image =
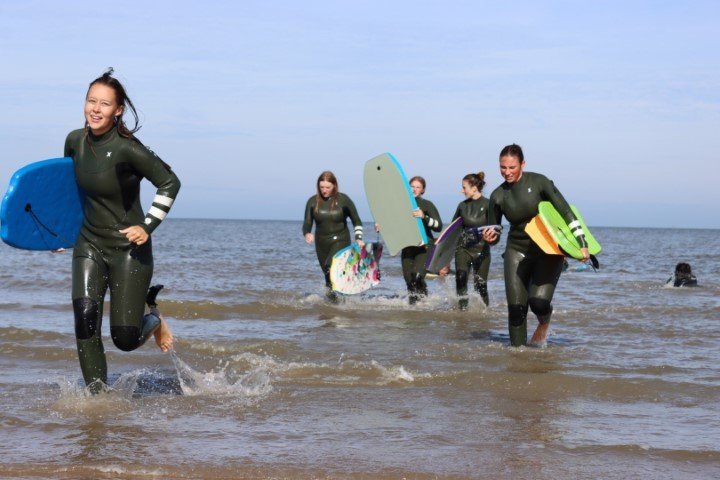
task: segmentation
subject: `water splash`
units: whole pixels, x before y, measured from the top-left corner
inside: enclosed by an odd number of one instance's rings
[[[171,357],[178,376],[182,393],[189,396],[211,395],[229,396],[245,398],[262,398],[272,391],[271,377],[267,369],[262,366],[256,367],[234,379],[236,373],[229,369],[229,363],[225,363],[219,370],[206,372],[197,371],[181,360],[175,351],[171,351]]]

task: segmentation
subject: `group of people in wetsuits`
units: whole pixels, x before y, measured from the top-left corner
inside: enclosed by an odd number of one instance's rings
[[[508,325],[511,346],[527,345],[527,312],[532,311],[538,319],[538,326],[531,339],[531,343],[542,344],[546,341],[552,310],[552,298],[563,267],[563,256],[545,254],[530,238],[524,229],[526,225],[538,212],[538,203],[549,200],[563,217],[572,230],[580,245],[584,261],[590,258],[584,233],[569,205],[552,181],[543,175],[524,171],[525,161],[521,146],[511,144],[502,149],[499,156],[500,172],[505,181],[491,193],[489,200],[481,195],[485,182],[484,172],[467,174],[462,181],[462,191],[466,198],[457,207],[452,219],[462,218],[463,229],[499,224],[504,216],[510,223],[506,249],[503,255],[505,286],[508,309]],[[308,243],[313,243],[312,227],[314,223],[318,239],[316,249],[319,264],[324,274],[330,298],[335,300],[330,281],[330,264],[335,253],[350,244],[346,220],[350,218],[355,230],[355,241],[362,242],[362,223],[350,198],[339,192],[337,180],[331,172],[323,172],[317,180],[317,192],[306,204],[303,232]],[[487,279],[491,257],[489,248],[500,240],[500,234],[495,228],[486,228],[481,235],[463,235],[455,250],[457,306],[462,310],[468,309],[467,289],[471,272],[475,290],[479,293],[484,303],[488,305]],[[401,253],[402,272],[407,286],[409,303],[414,304],[427,293],[425,266],[429,245],[405,247]],[[425,179],[415,176],[409,182],[418,206],[411,214],[422,221],[429,239],[433,239],[433,233],[442,231],[442,221],[434,204],[423,197],[426,186]],[[449,265],[441,273],[449,271]]]
[[[137,113],[123,86],[109,70],[89,84],[84,107],[85,127],[69,133],[63,153],[73,159],[77,183],[85,194],[83,222],[72,259],[72,298],[78,355],[84,380],[92,392],[101,391],[107,383],[107,365],[101,334],[103,305],[106,292],[110,291],[110,333],[114,344],[125,352],[141,347],[152,335],[162,352],[173,348],[173,335],[157,306],[156,296],[162,286],[151,287],[153,261],[151,235],[169,212],[180,189],[180,181],[169,166],[141,143],[134,135],[139,128]],[[571,226],[577,222],[566,201],[550,180],[542,175],[524,171],[525,162],[521,148],[513,143],[500,152],[500,171],[505,181],[486,199],[482,194],[485,181],[483,172],[467,174],[462,180],[462,191],[466,198],[457,207],[452,220],[462,217],[465,228],[500,224],[503,215],[510,223],[504,266],[510,340],[513,346],[526,344],[527,308],[537,315],[539,326],[531,340],[539,344],[545,341],[552,311],[551,301],[562,267],[562,257],[544,254],[524,232],[524,225],[536,215],[538,202],[550,200]],[[352,221],[355,242],[363,244],[362,222],[351,199],[339,191],[336,176],[326,170],[317,179],[317,191],[306,204],[303,232],[306,242],[315,245],[317,257],[329,288],[329,269],[332,256],[351,242],[346,220]],[[465,236],[459,242],[455,256],[457,294],[460,310],[468,307],[467,287],[471,274],[475,290],[488,305],[487,278],[490,261],[490,247],[499,241],[499,231],[486,228],[481,235]],[[407,247],[401,253],[402,268],[411,304],[427,294],[425,267],[428,245]],[[443,228],[442,221],[435,205],[423,197],[427,182],[421,177],[413,177],[409,182],[419,208],[411,214],[421,220],[430,239]],[[157,189],[151,208],[144,214],[140,204],[140,181],[146,177]],[[128,111],[135,119],[132,130],[123,120]],[[573,230],[582,246],[586,246],[582,230]]]

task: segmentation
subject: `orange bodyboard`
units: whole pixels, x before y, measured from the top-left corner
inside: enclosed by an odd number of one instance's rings
[[[565,255],[559,248],[557,243],[550,234],[539,215],[536,215],[533,219],[526,224],[525,231],[530,237],[546,254]]]

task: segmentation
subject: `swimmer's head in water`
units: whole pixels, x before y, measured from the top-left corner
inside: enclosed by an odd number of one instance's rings
[[[690,274],[692,273],[691,266],[687,263],[685,263],[681,262],[676,265],[675,269],[675,273],[678,274]]]

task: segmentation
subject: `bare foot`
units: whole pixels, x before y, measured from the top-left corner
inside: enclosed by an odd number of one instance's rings
[[[149,310],[160,319],[160,325],[153,333],[156,342],[161,351],[167,352],[173,348],[173,335],[167,322],[156,307],[153,307]]]
[[[532,337],[529,343],[538,346],[543,346],[547,344],[547,339],[549,332],[549,328],[550,324],[549,322],[544,324],[539,324]]]

